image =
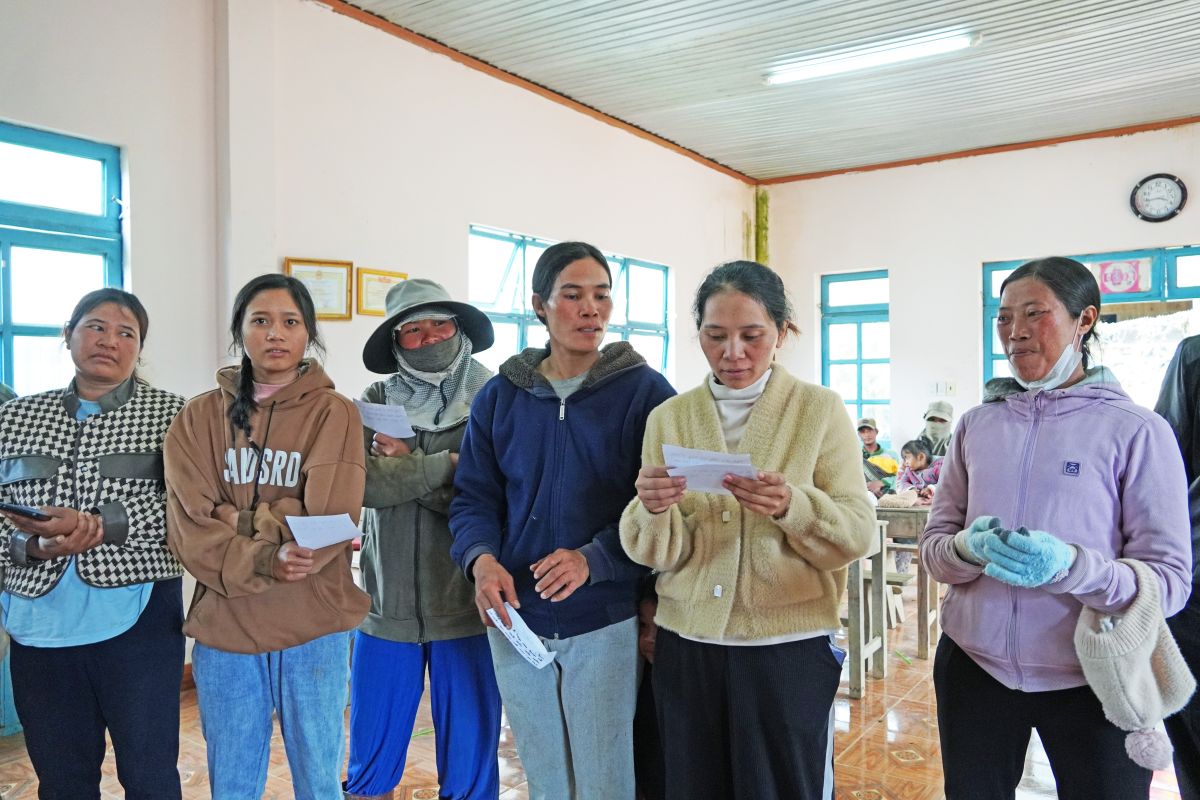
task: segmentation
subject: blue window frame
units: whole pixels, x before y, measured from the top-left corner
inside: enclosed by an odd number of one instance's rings
[[[1101,287],[1104,307],[1131,302],[1162,302],[1200,297],[1200,246],[1179,247],[1121,251],[1073,256],[1092,271]],[[1010,377],[1011,373],[996,331],[995,323],[1000,303],[1000,286],[1007,277],[1027,260],[984,263],[982,277],[983,315],[983,379],[985,383],[995,377]]]
[[[527,347],[543,346],[547,340],[547,331],[530,306],[532,272],[538,258],[554,241],[472,225],[469,230],[469,299],[490,317],[496,333],[496,344],[479,359],[494,368],[509,356]],[[661,372],[667,370],[669,338],[668,324],[668,267],[661,265],[605,252],[613,278],[613,311],[603,344],[621,340],[630,341],[650,365]]]
[[[864,272],[829,275],[821,277],[822,345],[822,384],[840,393],[851,420],[867,417],[876,419],[881,440],[890,441],[890,337],[888,272],[884,269]]]
[[[119,148],[81,139],[0,123],[0,364],[0,378],[22,394],[64,385],[74,372],[68,355],[60,343],[62,327],[80,296],[93,289],[123,285]]]

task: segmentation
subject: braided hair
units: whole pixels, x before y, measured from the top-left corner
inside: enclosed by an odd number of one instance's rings
[[[254,395],[253,365],[244,348],[243,325],[247,309],[254,298],[261,292],[279,289],[286,290],[296,304],[307,332],[309,344],[323,354],[324,348],[317,327],[315,308],[309,292],[302,282],[289,275],[270,273],[255,277],[242,287],[235,298],[230,329],[232,340],[231,350],[240,349],[242,353],[236,393],[227,413],[234,428],[242,430],[249,438],[251,417],[258,408]]]

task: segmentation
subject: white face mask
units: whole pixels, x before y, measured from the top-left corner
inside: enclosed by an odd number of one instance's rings
[[[1048,391],[1056,389],[1068,380],[1082,361],[1083,355],[1081,351],[1076,349],[1076,338],[1080,336],[1078,323],[1076,333],[1067,344],[1059,358],[1046,375],[1039,379],[1031,381],[1025,381],[1019,375],[1015,367],[1011,369],[1014,378],[1024,389]]]

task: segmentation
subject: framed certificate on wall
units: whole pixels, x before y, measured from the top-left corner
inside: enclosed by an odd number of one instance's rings
[[[347,261],[319,260],[310,259],[284,258],[284,272],[300,280],[308,290],[312,298],[318,319],[337,320],[348,320],[352,318],[351,303],[353,262]]]
[[[386,308],[385,303],[387,292],[395,285],[407,279],[408,274],[359,267],[356,271],[357,279],[357,293],[356,310],[359,315],[378,316],[386,316]]]

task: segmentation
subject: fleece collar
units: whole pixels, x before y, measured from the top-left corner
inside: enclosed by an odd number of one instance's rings
[[[538,366],[550,353],[550,347],[544,348],[529,348],[507,359],[501,366],[499,372],[517,387],[539,396],[547,394],[554,395],[554,390],[546,379],[538,370]],[[600,357],[588,372],[579,390],[583,392],[602,384],[622,373],[646,364],[645,359],[627,342],[622,341],[613,343],[601,349]]]

